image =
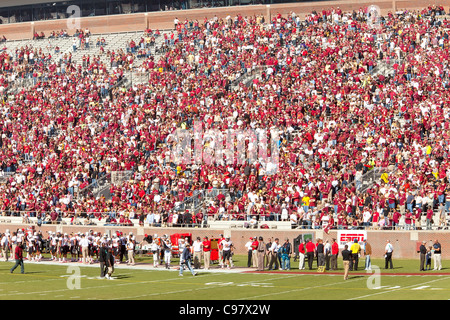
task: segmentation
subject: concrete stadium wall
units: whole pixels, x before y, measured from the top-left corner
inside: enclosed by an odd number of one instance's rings
[[[257,14],[263,14],[267,19],[279,13],[284,15],[293,11],[301,17],[313,10],[320,11],[325,8],[339,7],[344,11],[358,10],[359,8],[374,5],[380,7],[382,15],[401,9],[420,9],[428,5],[438,4],[443,5],[447,10],[450,5],[450,0],[437,1],[433,0],[426,2],[419,0],[376,0],[344,1],[331,1],[301,2],[282,4],[239,6],[169,11],[163,11],[143,13],[114,15],[110,16],[84,17],[79,18],[79,27],[83,29],[89,28],[92,34],[134,31],[141,31],[148,27],[152,29],[173,29],[173,22],[176,17],[182,21],[186,19],[197,19],[201,21],[206,18],[218,17],[223,18],[229,15],[233,17],[237,14],[245,16],[251,16]],[[8,40],[31,39],[35,31],[43,32],[47,35],[52,31],[64,29],[70,34],[74,31],[75,19],[62,19],[60,20],[52,20],[0,25],[0,35],[5,35]]]
[[[230,236],[236,248],[236,254],[246,254],[245,245],[249,238],[255,236],[261,236],[265,239],[270,238],[279,238],[282,244],[287,236],[292,244],[300,234],[312,234],[313,239],[320,238],[326,240],[330,240],[337,237],[337,231],[332,231],[327,235],[321,230],[293,230],[249,229],[234,228],[228,229],[194,228],[167,228],[145,227],[128,227],[94,226],[49,225],[34,226],[36,231],[40,230],[45,238],[48,231],[67,233],[87,232],[91,229],[95,232],[100,232],[103,234],[114,233],[118,230],[128,235],[131,231],[135,235],[138,241],[142,240],[145,234],[153,235],[158,233],[158,236],[165,234],[169,235],[177,233],[191,233],[194,239],[198,236],[202,238],[207,235],[210,238],[216,238],[221,234]],[[367,230],[367,238],[372,246],[373,252],[372,257],[377,258],[383,258],[386,240],[390,240],[394,247],[394,258],[411,259],[418,259],[419,256],[416,250],[417,241],[432,241],[438,239],[442,246],[442,259],[450,259],[450,233],[447,231],[375,231]],[[8,228],[11,233],[20,228],[27,229],[30,225],[4,223],[0,225],[0,232],[5,232]],[[427,243],[431,246],[431,242]]]

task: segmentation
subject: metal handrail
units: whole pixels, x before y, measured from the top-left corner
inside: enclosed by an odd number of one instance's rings
[[[78,191],[77,196],[79,198],[83,196],[88,196],[86,195],[90,192],[95,192],[97,193],[104,189],[105,186],[110,185],[110,181],[107,181],[111,179],[111,173],[107,173],[107,174],[103,176],[99,179],[80,190]]]

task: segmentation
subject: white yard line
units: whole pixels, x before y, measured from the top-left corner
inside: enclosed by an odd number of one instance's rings
[[[424,282],[422,283],[411,285],[409,286],[392,289],[387,289],[384,291],[379,292],[375,292],[375,293],[357,297],[351,298],[346,300],[356,300],[383,294],[394,292],[400,290],[405,290],[405,289],[418,287],[426,285],[439,281],[446,280],[450,279],[450,277],[444,277],[446,278],[441,278]]]
[[[219,284],[215,286],[209,286],[205,284],[205,287],[197,288],[192,288],[183,290],[179,290],[167,292],[158,292],[140,295],[131,297],[129,296],[111,299],[114,300],[134,299],[153,296],[158,296],[170,294],[178,294],[186,292],[193,292],[203,290],[215,289],[221,285]],[[300,275],[287,275],[289,276],[282,277],[272,278],[260,280],[255,280],[243,282],[239,283],[240,285],[247,284],[257,283],[261,281],[267,282],[268,281],[284,279],[294,277]],[[254,275],[262,275],[260,274],[254,273],[256,274]],[[215,276],[220,275],[218,274],[214,274]],[[183,280],[184,278],[179,277]],[[186,276],[189,277],[189,275]]]
[[[365,280],[365,278],[356,278],[358,279],[348,280],[344,280],[340,282],[333,283],[322,285],[315,286],[296,289],[288,290],[287,291],[273,292],[266,294],[254,296],[242,298],[236,300],[241,300],[254,299],[266,297],[273,297],[274,295],[287,294],[294,292],[298,292],[317,288],[326,287],[343,284],[345,283],[354,282],[362,280]]]

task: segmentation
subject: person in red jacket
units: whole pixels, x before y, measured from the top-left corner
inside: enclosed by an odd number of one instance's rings
[[[21,267],[21,273],[24,274],[24,270],[23,255],[23,245],[24,244],[20,243],[15,247],[15,258],[16,262],[14,266],[11,268],[10,272],[13,273],[16,268],[20,265]]]
[[[309,270],[312,270],[313,260],[314,262],[315,248],[315,244],[311,241],[313,240],[309,239],[305,246],[308,263]]]
[[[298,249],[299,255],[299,270],[304,270],[305,268],[305,257],[306,251],[305,247],[306,245],[306,241],[302,242],[301,242]]]
[[[431,230],[432,229],[433,219],[433,215],[434,213],[432,208],[430,207],[429,207],[426,214],[426,226],[427,230]]]
[[[337,258],[339,254],[339,246],[334,237],[332,240],[331,248],[331,252],[330,265],[331,270],[337,270],[338,266],[337,265]]]

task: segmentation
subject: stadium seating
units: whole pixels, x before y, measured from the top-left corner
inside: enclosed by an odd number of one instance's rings
[[[244,225],[254,216],[260,223],[298,228],[409,228],[407,213],[411,211],[417,221],[410,228],[446,228],[450,201],[447,138],[448,96],[448,45],[447,20],[435,18],[441,11],[431,7],[420,11],[391,14],[375,25],[369,24],[366,10],[346,13],[333,9],[320,13],[312,12],[303,22],[293,13],[264,21],[258,16],[206,20],[196,26],[185,20],[174,30],[163,30],[149,49],[151,55],[139,56],[139,43],[147,31],[89,35],[89,48],[80,47],[79,38],[72,35],[50,39],[7,41],[1,57],[4,87],[1,160],[2,164],[0,211],[6,216],[49,219],[52,211],[70,222],[89,216],[89,223],[129,223],[124,221],[162,225]],[[185,162],[176,156],[181,150],[174,134],[185,129],[195,132],[195,125],[200,123],[203,130],[213,130],[220,135],[230,128],[236,132],[275,129],[281,134],[276,142],[280,152],[276,174],[268,174],[263,160],[208,163],[208,157],[200,163]],[[212,149],[213,139],[202,141],[201,150],[208,156]],[[248,151],[259,142],[250,139],[239,147]],[[31,51],[35,52],[33,62],[22,58]],[[407,206],[408,192],[413,193],[413,205]],[[96,43],[98,38],[104,39],[103,52]],[[137,51],[128,47],[132,40],[138,46]],[[115,181],[112,176],[126,177]]]

